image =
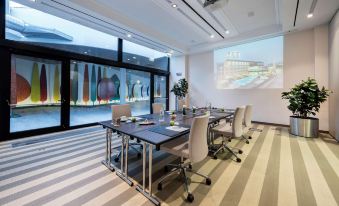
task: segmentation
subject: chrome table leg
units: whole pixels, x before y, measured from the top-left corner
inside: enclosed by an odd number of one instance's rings
[[[149,189],[147,193],[146,188],[146,180],[145,182],[146,176],[146,160],[147,156],[146,149],[146,144],[144,141],[143,146],[143,186],[137,185],[136,189],[152,202],[154,204],[158,206],[160,206],[160,202],[157,198],[152,195],[152,162],[153,156],[152,152],[153,152],[152,146],[151,144],[147,144],[149,145],[149,154],[148,158],[149,164]]]
[[[121,161],[120,159],[121,164],[121,168],[120,170],[116,169],[116,174],[123,180],[128,184],[131,186],[133,186],[133,182],[129,179],[128,174],[128,149],[129,137],[125,135],[122,135],[122,139],[121,154]]]
[[[106,129],[106,149],[105,158],[102,162],[106,167],[112,171],[118,170],[117,169],[111,162],[112,148],[111,150],[112,136],[113,131],[111,129],[107,128]]]

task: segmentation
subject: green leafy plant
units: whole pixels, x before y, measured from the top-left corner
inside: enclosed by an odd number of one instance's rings
[[[176,96],[179,98],[183,98],[187,95],[188,91],[188,83],[185,78],[183,78],[179,80],[177,84],[176,82],[171,90],[175,95]]]
[[[320,89],[315,79],[308,78],[307,80],[303,80],[300,84],[295,85],[290,91],[282,93],[282,99],[286,99],[289,100],[289,104],[288,108],[293,114],[295,116],[303,118],[307,118],[311,115],[316,115],[320,108],[321,103],[326,101],[331,92],[323,87]]]

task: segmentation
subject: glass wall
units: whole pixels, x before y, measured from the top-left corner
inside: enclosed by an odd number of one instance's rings
[[[121,71],[120,69],[104,65],[92,64],[92,63],[72,61],[71,65],[70,82],[70,103],[71,107],[70,112],[70,122],[71,126],[92,123],[111,119],[111,105],[116,104],[120,104],[121,100],[120,95]]]
[[[117,58],[118,38],[107,34],[65,19],[67,17],[51,15],[49,9],[39,1],[5,0],[7,4],[6,9],[6,18],[6,40],[0,40],[4,45],[4,54],[0,56],[0,60],[11,61],[11,84],[0,82],[0,88],[11,89],[10,107],[4,105],[1,109],[10,114],[10,124],[10,128],[6,127],[4,131],[0,131],[0,136],[9,137],[19,137],[26,134],[31,134],[32,130],[46,128],[50,129],[36,131],[43,132],[61,129],[61,122],[64,130],[74,126],[89,124],[111,119],[111,105],[118,104],[130,104],[133,116],[149,114],[152,101],[163,103],[166,109],[166,75],[168,75],[168,62],[169,58],[166,53],[160,52],[125,40],[121,41],[123,46],[118,49],[123,55],[122,60]],[[61,94],[69,93],[70,102],[62,101]],[[10,59],[6,55],[6,51],[13,53]],[[151,85],[151,76],[154,76],[154,84]],[[155,96],[150,97],[153,91]],[[16,41],[15,45],[10,41]],[[33,44],[40,47],[32,47]],[[41,54],[45,58],[39,58]],[[22,56],[16,54],[30,55]]]
[[[73,52],[104,58],[115,60],[117,60],[117,49],[118,39],[115,37],[110,35],[90,28],[55,16],[18,3],[12,0],[9,0],[6,15],[6,39],[18,41],[22,41],[40,45]]]
[[[166,53],[161,52],[130,42],[125,40],[123,43],[123,62],[149,67],[150,67],[167,71],[168,69],[168,57]]]
[[[163,104],[163,108],[166,109],[167,95],[166,88],[167,84],[167,80],[165,76],[154,75],[154,102],[157,103],[161,103]]]
[[[70,126],[92,123],[109,120],[111,119],[111,105],[118,104],[123,104],[127,103],[131,105],[132,115],[150,114],[150,98],[149,94],[150,77],[150,73],[131,70],[123,69],[102,65],[76,61],[72,61],[71,65],[70,82],[70,103],[71,107],[70,112]]]
[[[126,81],[125,85],[126,97],[125,99],[127,103],[131,105],[132,111],[132,115],[136,116],[137,115],[149,114],[150,112],[150,73],[140,71],[126,69]]]
[[[10,102],[11,108],[10,127],[10,131],[13,132],[56,126],[60,126],[61,108],[61,94],[60,90],[61,86],[61,62],[52,60],[36,58],[24,56],[12,55],[11,64],[11,95]]]

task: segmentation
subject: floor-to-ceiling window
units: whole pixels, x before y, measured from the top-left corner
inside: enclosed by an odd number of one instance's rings
[[[29,134],[43,133],[94,124],[98,122],[111,119],[111,106],[115,104],[130,104],[133,116],[150,113],[152,102],[161,102],[166,104],[166,80],[169,74],[169,57],[162,50],[147,47],[133,43],[133,37],[127,41],[117,38],[108,31],[97,31],[98,28],[59,14],[45,8],[40,2],[15,0],[7,0],[6,12],[0,14],[6,17],[1,25],[6,25],[5,35],[0,36],[0,50],[6,51],[8,55],[0,54],[1,59],[11,65],[8,70],[3,70],[10,75],[10,83],[0,82],[1,88],[10,91],[10,97],[5,99],[6,105],[1,105],[0,111],[7,111],[6,116],[0,120],[6,122],[5,127],[9,130],[1,130],[0,136],[20,137]]]

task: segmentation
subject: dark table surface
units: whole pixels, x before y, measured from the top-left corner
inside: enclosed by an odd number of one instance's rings
[[[189,133],[189,129],[183,132],[172,133],[174,132],[168,133],[171,135],[163,135],[167,132],[159,132],[156,127],[160,127],[164,129],[167,126],[169,126],[171,119],[171,115],[165,112],[164,117],[164,121],[159,121],[159,114],[150,114],[138,116],[138,117],[143,118],[135,123],[131,122],[121,122],[119,126],[114,126],[111,120],[109,121],[99,122],[99,124],[106,128],[112,129],[113,131],[125,134],[133,138],[155,145],[158,150],[161,144]],[[175,122],[180,124],[178,126],[186,127],[190,127],[193,121],[194,117],[200,116],[205,114],[203,110],[197,110],[195,114],[193,114],[192,111],[188,111],[186,115],[182,115],[182,113],[177,113],[176,115]],[[210,115],[209,124],[211,124],[225,118],[232,116],[234,111],[228,110],[223,111],[216,109],[210,110]],[[143,121],[146,119],[155,123],[152,125],[140,125],[137,123]]]

